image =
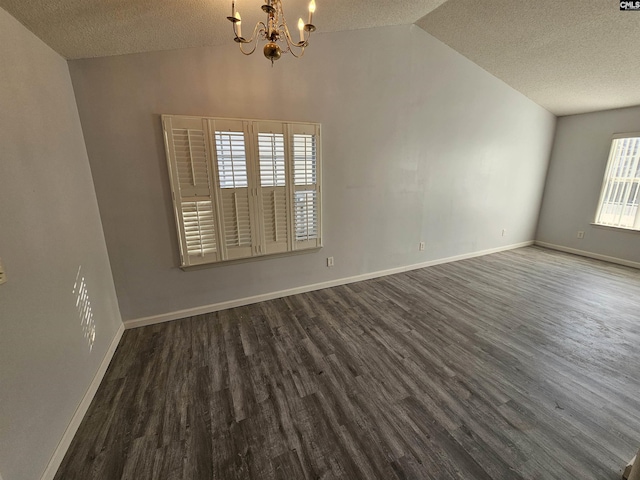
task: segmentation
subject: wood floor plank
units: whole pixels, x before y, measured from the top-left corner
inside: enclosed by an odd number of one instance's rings
[[[640,328],[640,274],[637,270],[534,247],[529,247],[151,326],[126,331],[101,385],[57,473],[56,480],[268,480],[285,479],[303,480],[548,479],[615,480],[640,444]]]

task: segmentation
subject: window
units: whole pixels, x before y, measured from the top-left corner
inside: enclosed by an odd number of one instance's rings
[[[302,123],[162,115],[165,145],[178,233],[182,267],[316,248],[321,246],[320,137],[320,125]]]
[[[640,134],[615,135],[612,143],[608,163],[604,179],[595,222],[597,224],[636,230],[640,230],[639,188],[640,184]]]

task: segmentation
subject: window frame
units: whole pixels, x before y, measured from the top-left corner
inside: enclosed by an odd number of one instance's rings
[[[321,125],[317,123],[289,121],[163,114],[161,120],[165,151],[170,183],[180,258],[180,268],[187,269],[194,267],[244,262],[266,257],[283,256],[314,251],[322,248],[322,180]],[[194,199],[183,195],[184,179],[179,178],[178,170],[185,170],[184,163],[179,164],[173,138],[186,127],[182,125],[202,125],[206,143],[206,156],[209,184],[205,189],[208,196],[198,198],[199,201],[211,201],[214,215],[216,251],[210,254],[195,254],[188,247],[184,211]],[[294,137],[299,131],[311,132],[315,139],[315,158],[317,203],[315,207],[317,214],[317,237],[312,241],[301,242],[296,240],[294,157]],[[219,174],[217,132],[241,132],[244,140],[244,152],[246,164],[247,187],[223,188]],[[282,134],[284,139],[285,185],[262,185],[261,160],[259,142],[259,134]],[[225,231],[233,237],[233,231],[229,229],[229,204],[222,199],[240,190],[243,203],[248,201],[250,246],[229,244]],[[239,238],[238,200],[234,196],[236,231]],[[246,227],[246,203],[244,203],[242,212]],[[201,161],[201,158],[189,157],[188,162]],[[265,234],[275,232],[275,237]],[[267,203],[271,197],[274,203]]]
[[[625,133],[614,134],[611,139],[608,159],[603,177],[602,184],[595,215],[592,225],[599,227],[621,230],[629,232],[640,232],[640,205],[636,211],[634,221],[631,227],[613,223],[603,223],[601,217],[606,204],[612,202],[605,202],[606,198],[611,196],[607,191],[610,183],[614,177],[612,175],[613,168],[619,164],[615,161],[620,157],[617,154],[617,141],[625,139],[640,139],[640,132],[629,132]],[[640,190],[640,177],[636,177],[631,176],[623,178],[629,178],[631,185],[629,188],[633,192],[633,184],[637,184],[636,191],[636,198],[640,199],[640,193],[637,192]],[[635,171],[637,172],[640,167],[640,140],[638,140],[639,144],[637,153],[635,156]],[[635,177],[639,179],[634,181]],[[633,168],[630,173],[633,173]],[[626,203],[628,204],[628,198]]]

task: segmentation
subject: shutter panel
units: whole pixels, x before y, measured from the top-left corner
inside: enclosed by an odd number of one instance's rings
[[[255,209],[250,180],[252,170],[247,159],[248,144],[246,140],[247,123],[240,121],[213,120],[212,125],[215,149],[217,177],[217,189],[220,206],[222,237],[224,242],[223,251],[223,258],[228,260],[249,257],[255,254],[255,238],[254,209]]]
[[[319,127],[315,125],[289,124],[291,148],[293,163],[293,220],[295,249],[313,248],[321,246],[321,213],[319,147],[318,143]]]
[[[257,151],[260,186],[258,190],[259,209],[262,223],[261,252],[266,254],[285,252],[291,250],[289,208],[290,203],[287,185],[287,167],[285,147],[285,126],[279,122],[256,122],[253,129],[255,133],[254,141],[257,145]]]
[[[205,121],[201,118],[162,116],[168,166],[179,239],[182,266],[186,266],[214,262],[220,259],[218,248],[216,221],[213,203],[212,175],[210,158],[205,133]]]

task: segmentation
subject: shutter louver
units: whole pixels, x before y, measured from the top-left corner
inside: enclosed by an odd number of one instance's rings
[[[222,199],[225,236],[225,241],[227,248],[232,247],[251,246],[251,237],[250,208],[248,195],[246,187],[245,189],[225,190],[221,191]]]
[[[595,222],[598,224],[640,230],[640,212],[639,208],[640,192],[640,137],[615,138],[612,143],[607,170],[604,180],[598,211]]]
[[[209,171],[204,132],[203,130],[189,129],[179,129],[175,128],[172,131],[176,166],[179,182],[180,192],[183,197],[203,195],[208,196],[210,194]]]
[[[202,201],[198,202],[182,202],[182,215],[184,224],[187,252],[189,256],[196,255],[203,256],[217,251],[217,244],[215,236],[215,220],[213,210],[213,206],[211,201]]]
[[[219,260],[216,221],[213,205],[212,176],[210,159],[203,120],[198,118],[184,117],[163,117],[163,124],[174,205],[181,249],[181,262],[183,266],[195,265]]]
[[[288,234],[288,224],[286,191],[284,187],[262,188],[262,195],[265,241],[267,245],[272,244],[287,244]]]

